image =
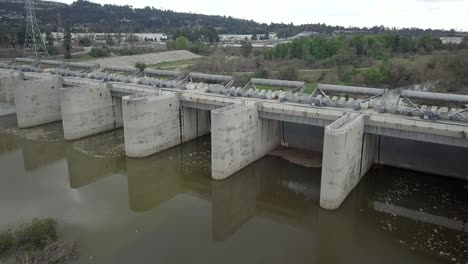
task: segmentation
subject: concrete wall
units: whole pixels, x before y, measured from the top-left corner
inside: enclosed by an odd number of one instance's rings
[[[348,114],[325,128],[324,148],[320,198],[320,205],[326,209],[337,209],[348,195],[354,188],[362,177],[366,174],[368,169],[372,164],[373,141],[372,136],[364,136],[364,119],[363,115],[352,116]],[[370,152],[363,155],[364,150]]]
[[[438,144],[381,136],[377,158],[379,164],[412,170],[433,174],[461,179],[468,180],[468,168],[467,164],[468,148],[456,147]]]
[[[139,158],[146,157],[180,144],[181,138],[179,111],[180,106],[178,96],[175,94],[164,95],[152,94],[139,94],[141,95],[128,96],[123,98],[123,113],[126,156],[133,158]]]
[[[10,115],[16,113],[14,101],[14,93],[15,87],[21,85],[24,81],[20,76],[6,75],[0,75],[0,116]]]
[[[15,88],[14,95],[19,128],[26,128],[53,122],[58,121],[62,119],[60,106],[59,89],[63,87],[62,80],[57,78],[52,79],[34,79],[21,82]]]
[[[280,145],[280,126],[278,121],[262,119],[258,118],[257,106],[253,104],[247,105],[233,105],[212,111],[211,117],[212,123],[212,178],[219,180],[225,179],[268,153],[276,148]]]
[[[181,113],[182,123],[181,121],[182,126],[183,138],[182,136],[183,143],[199,137],[210,133],[211,124],[209,119],[210,117],[210,111],[198,110],[199,109],[187,108],[183,107]]]
[[[287,122],[283,122],[282,125],[282,137],[281,135],[282,144],[287,147],[303,149],[312,151],[317,152],[322,152],[323,148],[324,128],[322,127],[293,123]]]
[[[64,137],[67,140],[74,140],[107,131],[117,128],[122,124],[118,122],[119,105],[114,105],[115,101],[112,97],[109,88],[104,85],[98,85],[87,87],[68,87],[60,90],[60,98],[62,110]]]
[[[112,97],[113,108],[114,110],[115,123],[117,128],[123,127],[123,115],[122,102],[122,98],[120,97]]]

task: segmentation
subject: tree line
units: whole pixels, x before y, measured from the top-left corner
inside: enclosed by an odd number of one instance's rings
[[[443,44],[440,38],[427,36],[415,37],[402,36],[397,34],[379,34],[377,35],[356,35],[349,37],[342,36],[336,37],[326,37],[322,36],[314,37],[305,37],[296,39],[288,43],[279,44],[275,47],[265,52],[265,58],[270,59],[298,59],[308,61],[308,60],[327,59],[337,55],[341,52],[350,55],[354,55],[360,57],[369,57],[379,59],[383,59],[390,56],[394,53],[399,53],[404,54],[409,53],[428,54],[435,50],[468,47],[467,37],[460,45],[452,44]]]

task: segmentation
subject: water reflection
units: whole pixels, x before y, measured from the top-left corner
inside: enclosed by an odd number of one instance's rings
[[[96,158],[77,150],[73,144],[68,144],[66,147],[66,158],[68,169],[68,174],[71,188],[79,188],[93,183],[105,177],[113,175],[126,170],[125,169],[124,157],[114,157]]]
[[[145,159],[127,159],[123,152],[123,133],[119,130],[74,142],[65,142],[57,136],[61,130],[57,123],[30,130],[11,130],[6,134],[0,132],[0,162],[3,171],[0,178],[0,207],[4,213],[0,221],[0,228],[13,223],[19,217],[53,216],[64,224],[63,236],[80,240],[86,264],[90,256],[98,257],[97,263],[135,263],[153,261],[163,263],[193,262],[198,263],[283,263],[287,262],[302,263],[435,263],[439,262],[464,263],[468,258],[467,246],[468,192],[464,182],[388,168],[374,168],[355,189],[338,211],[326,211],[319,208],[320,169],[307,168],[292,164],[277,157],[267,156],[224,181],[211,181],[210,176],[210,137],[204,137]]]
[[[136,212],[144,212],[156,207],[169,200],[182,191],[181,182],[182,168],[180,148],[172,148],[163,154],[159,154],[146,159],[126,159],[127,166],[128,188],[129,201],[130,209]]]

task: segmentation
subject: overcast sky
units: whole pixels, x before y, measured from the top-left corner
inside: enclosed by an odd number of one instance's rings
[[[239,18],[252,19],[259,22],[279,22],[299,24],[312,23],[325,23],[331,25],[370,27],[376,25],[384,25],[390,27],[412,27],[468,30],[468,0],[347,0],[239,0],[233,1],[213,0],[91,0],[100,4],[108,3],[122,5],[130,5],[137,7],[152,6],[156,8],[185,12],[231,16]],[[69,4],[75,0],[59,0]]]

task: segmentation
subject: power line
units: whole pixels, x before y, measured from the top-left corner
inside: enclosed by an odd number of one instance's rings
[[[35,11],[35,7],[34,0],[25,0],[26,24],[26,30],[24,50],[24,57],[32,57],[37,60],[42,57],[47,57],[48,53],[41,33],[37,23]]]

